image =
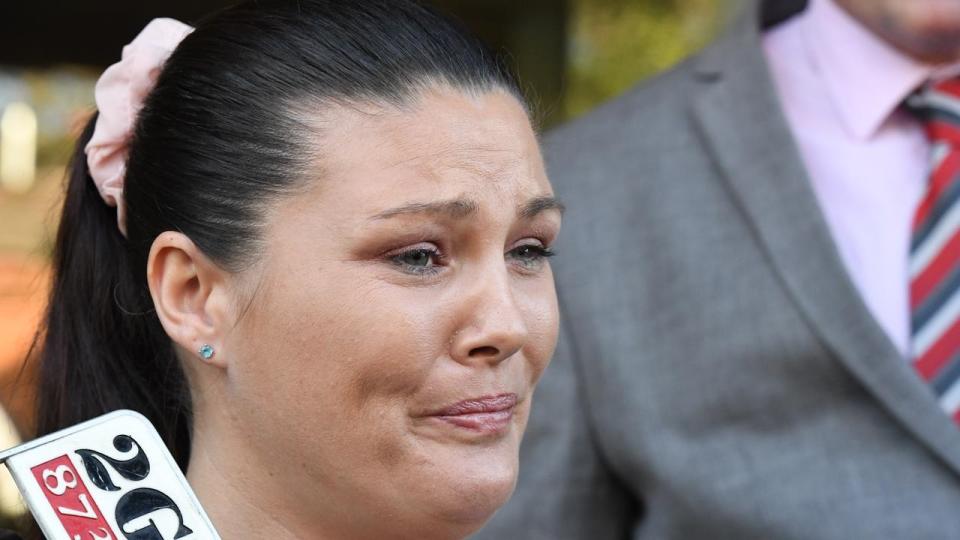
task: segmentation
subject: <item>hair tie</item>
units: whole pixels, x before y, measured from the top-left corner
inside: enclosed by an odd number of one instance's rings
[[[119,230],[126,237],[125,210],[123,200],[124,182],[129,143],[136,119],[146,97],[152,89],[165,62],[185,36],[194,31],[192,27],[173,19],[159,18],[150,22],[133,41],[123,48],[121,60],[107,68],[96,83],[95,98],[99,113],[93,136],[85,148],[89,171],[105,203],[117,208]]]

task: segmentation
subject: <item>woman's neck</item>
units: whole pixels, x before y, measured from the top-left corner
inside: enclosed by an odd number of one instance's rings
[[[225,539],[240,538],[268,538],[280,540],[317,537],[312,535],[297,534],[282,514],[272,510],[270,502],[274,491],[273,486],[260,485],[249,473],[250,464],[242,466],[243,461],[239,456],[224,454],[225,450],[237,447],[222,440],[218,444],[210,445],[200,437],[195,437],[187,477],[190,484],[221,537]]]

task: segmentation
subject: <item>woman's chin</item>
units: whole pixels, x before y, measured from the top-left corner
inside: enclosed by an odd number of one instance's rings
[[[438,479],[429,494],[438,519],[464,531],[463,537],[481,528],[510,497],[515,486],[517,470],[517,459],[514,451],[513,457],[489,456],[484,460],[477,456],[471,460],[459,462],[457,468],[445,468],[448,472],[443,480]]]

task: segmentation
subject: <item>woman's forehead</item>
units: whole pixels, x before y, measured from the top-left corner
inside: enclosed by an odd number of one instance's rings
[[[457,164],[471,163],[476,164],[526,158],[538,153],[536,139],[524,108],[511,94],[497,90],[474,95],[449,87],[427,90],[404,106],[376,105],[352,107],[338,106],[323,114],[321,157],[330,166],[354,166],[360,163],[372,163],[384,168],[411,161]]]
[[[384,110],[378,115],[346,109],[337,112],[338,119],[329,120],[322,151],[322,184],[334,190],[343,189],[363,198],[395,192],[428,191],[444,191],[448,194],[492,190],[530,194],[549,191],[538,144],[524,109],[514,97],[504,92],[491,92],[477,96],[469,96],[453,89],[425,95],[409,108]]]

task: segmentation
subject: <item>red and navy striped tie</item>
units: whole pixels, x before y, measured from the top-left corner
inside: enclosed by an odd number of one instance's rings
[[[909,259],[911,324],[911,349],[913,364],[920,376],[930,384],[945,412],[960,424],[960,80],[953,79],[927,86],[907,99],[906,108],[918,116],[923,123],[931,144],[931,172],[926,192],[915,213]]]

